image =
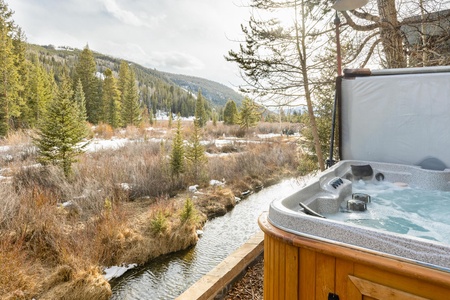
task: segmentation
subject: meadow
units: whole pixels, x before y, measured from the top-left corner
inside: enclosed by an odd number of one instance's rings
[[[281,128],[293,128],[298,133],[298,124],[260,123],[256,127],[244,132],[238,126],[214,125],[209,123],[202,131],[202,142],[207,160],[196,171],[188,167],[178,177],[171,174],[169,164],[175,125],[159,119],[153,126],[129,127],[123,130],[113,130],[110,126],[102,125],[91,128],[91,145],[73,166],[73,174],[68,179],[58,167],[40,165],[36,162],[37,154],[32,142],[33,131],[16,131],[0,142],[0,219],[0,299],[57,299],[108,299],[111,294],[109,283],[103,276],[103,268],[128,264],[143,264],[160,255],[181,250],[194,245],[198,239],[197,232],[208,219],[222,215],[233,208],[239,198],[286,177],[297,176],[299,135],[281,135]],[[187,144],[194,130],[192,121],[182,121],[183,136]]]

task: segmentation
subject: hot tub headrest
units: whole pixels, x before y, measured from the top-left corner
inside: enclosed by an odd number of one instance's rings
[[[351,165],[351,170],[352,174],[356,177],[369,177],[373,176],[373,170],[371,166],[367,164],[368,165]]]
[[[417,165],[424,169],[438,171],[442,171],[446,169],[447,167],[444,162],[443,163],[440,159],[433,157],[428,157],[424,159]]]

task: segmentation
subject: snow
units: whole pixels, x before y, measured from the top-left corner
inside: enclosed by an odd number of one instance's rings
[[[6,152],[12,149],[11,148],[10,146],[9,146],[0,146],[0,152]]]
[[[88,144],[86,148],[86,152],[95,152],[100,150],[111,149],[117,149],[123,147],[130,140],[125,138],[115,139],[114,138],[109,140],[104,140],[94,139]]]
[[[263,139],[267,139],[276,137],[280,137],[281,135],[282,134],[274,133],[271,133],[267,134],[258,134],[257,137]]]
[[[199,185],[193,185],[188,187],[189,192],[190,192],[194,193],[198,191],[197,189]]]
[[[114,266],[106,268],[103,270],[105,274],[103,275],[106,280],[109,281],[112,279],[117,278],[121,276],[127,271],[136,267],[138,265],[136,264],[127,264],[129,265],[119,266]]]
[[[210,180],[209,185],[212,186],[222,186],[226,183],[218,180],[211,179],[213,180]]]

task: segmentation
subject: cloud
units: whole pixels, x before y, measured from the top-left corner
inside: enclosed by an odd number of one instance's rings
[[[248,11],[233,4],[234,0],[219,1],[203,0],[188,1],[184,0],[38,0],[9,0],[11,9],[15,11],[14,20],[25,31],[29,42],[42,45],[69,46],[81,49],[88,43],[91,50],[127,60],[162,71],[171,72],[207,78],[227,84],[236,81],[238,72],[235,65],[225,61],[223,57],[229,49],[236,48],[238,44],[230,40],[239,37],[240,25],[248,16]]]
[[[128,25],[139,27],[145,27],[152,28],[158,24],[160,20],[164,18],[164,15],[157,17],[153,17],[145,18],[151,21],[147,22],[140,17],[131,11],[121,8],[115,0],[100,0],[103,4],[105,9],[109,13],[114,17],[124,23]]]

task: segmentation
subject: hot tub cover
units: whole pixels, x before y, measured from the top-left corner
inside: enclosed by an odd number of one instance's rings
[[[430,158],[438,163],[439,169],[450,167],[450,67],[421,68],[372,71],[372,75],[360,77],[345,76],[342,81],[341,108],[341,159],[348,160],[360,160],[413,165],[418,165]],[[423,167],[428,168],[426,163]]]

